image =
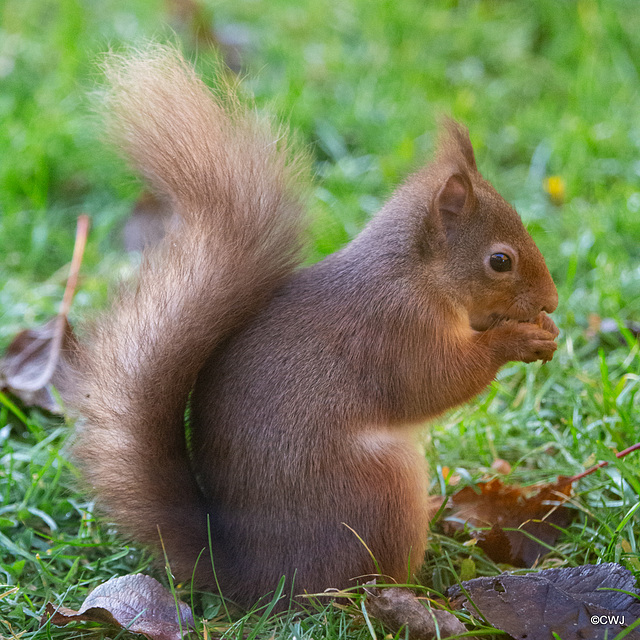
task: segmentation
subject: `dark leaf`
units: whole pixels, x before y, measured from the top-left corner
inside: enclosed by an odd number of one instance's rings
[[[112,624],[130,631],[144,635],[152,640],[181,640],[196,626],[190,608],[184,603],[175,601],[171,593],[164,588],[159,582],[149,576],[137,574],[114,578],[99,586],[87,597],[79,611],[47,604],[46,612],[41,621],[41,626],[49,621],[56,626],[64,626],[73,622],[88,621]]]
[[[617,633],[630,626],[640,617],[640,591],[636,589],[634,575],[619,564],[610,563],[562,569],[552,569],[521,576],[508,574],[479,578],[462,583],[466,593],[457,585],[446,592],[454,608],[464,608],[477,617],[481,614],[492,625],[510,634],[513,638],[531,640],[551,640],[555,632],[562,640],[587,639],[591,640],[612,639]],[[640,640],[640,629],[633,629],[625,636],[626,640]]]

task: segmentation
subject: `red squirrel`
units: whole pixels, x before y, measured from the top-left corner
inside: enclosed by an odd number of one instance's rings
[[[507,361],[551,360],[558,331],[548,314],[557,307],[558,295],[543,258],[515,211],[479,173],[466,128],[446,120],[433,161],[407,179],[353,241],[317,264],[301,269],[305,158],[293,152],[284,133],[239,104],[231,88],[210,92],[178,53],[159,45],[137,54],[109,58],[107,104],[110,136],[154,189],[170,202],[177,217],[160,246],[146,253],[137,280],[88,331],[77,352],[80,386],[74,405],[81,416],[73,450],[100,508],[132,539],[166,555],[177,579],[190,581],[193,570],[198,586],[217,590],[246,608],[274,589],[283,575],[292,594],[348,587],[355,579],[379,571],[388,579],[405,583],[424,556],[429,516],[425,458],[414,438],[424,422],[480,393]]]

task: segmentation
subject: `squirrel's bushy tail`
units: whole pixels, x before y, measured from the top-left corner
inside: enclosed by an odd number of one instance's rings
[[[207,511],[190,466],[184,427],[184,412],[195,378],[215,346],[263,305],[296,265],[301,234],[302,208],[298,174],[305,163],[292,153],[281,133],[236,103],[233,90],[225,87],[214,94],[196,76],[192,68],[172,48],[153,46],[128,56],[110,55],[105,66],[109,83],[105,101],[109,134],[157,192],[171,201],[178,218],[159,247],[145,255],[136,286],[122,293],[112,308],[92,327],[78,352],[80,387],[73,403],[81,417],[74,444],[75,455],[103,510],[136,540],[159,548],[161,537],[175,574],[188,580],[198,553],[207,546]],[[207,550],[201,564],[209,564]]]

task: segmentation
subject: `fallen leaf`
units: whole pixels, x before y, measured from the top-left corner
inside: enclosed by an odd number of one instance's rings
[[[65,626],[71,622],[85,621],[109,623],[135,633],[143,634],[151,640],[182,640],[195,626],[191,609],[184,603],[175,601],[173,595],[151,576],[136,574],[113,578],[94,589],[84,602],[78,611],[64,607],[56,607],[49,602],[46,606],[46,612],[41,621],[41,626],[49,621],[56,626]]]
[[[559,529],[568,526],[573,513],[563,504],[571,495],[572,485],[569,479],[561,477],[556,483],[523,487],[504,484],[497,478],[474,487],[466,486],[451,496],[447,512],[443,520],[444,528],[448,535],[469,526],[479,528],[470,532],[482,549],[495,561],[521,567],[531,567],[540,556],[547,552],[547,548],[537,540],[550,546],[555,543],[560,533]]]
[[[66,395],[72,383],[69,366],[73,361],[76,339],[72,329],[65,317],[55,317],[41,327],[20,332],[12,341],[0,363],[0,388],[7,390],[17,397],[27,406],[38,406],[52,413],[63,412],[51,387],[56,388],[62,397]]]
[[[408,589],[393,587],[382,589],[374,587],[367,587],[367,594],[365,605],[368,613],[379,620],[392,634],[397,635],[401,629],[407,628],[409,640],[431,640],[435,638],[442,638],[466,632],[464,625],[451,613],[447,611],[428,607],[424,601],[419,599]],[[406,637],[403,630],[399,637]]]
[[[69,275],[58,315],[41,327],[20,332],[11,343],[5,355],[0,361],[0,388],[8,390],[22,400],[27,406],[39,406],[54,413],[60,413],[61,409],[51,389],[54,385],[63,397],[70,392],[73,385],[72,367],[76,340],[67,319],[77,282],[89,228],[89,218],[85,214],[78,217],[76,237]]]
[[[482,616],[492,625],[506,632],[518,640],[552,640],[554,632],[564,640],[613,638],[617,633],[630,626],[640,617],[640,591],[636,588],[634,575],[616,562],[598,565],[587,565],[563,569],[550,569],[526,575],[502,574],[498,576],[478,578],[461,584],[464,589],[457,585],[446,591],[453,608],[464,608],[476,617]],[[626,640],[640,640],[640,629],[633,629],[624,636]]]

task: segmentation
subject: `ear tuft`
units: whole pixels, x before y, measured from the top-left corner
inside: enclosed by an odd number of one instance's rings
[[[477,166],[473,149],[467,128],[450,118],[446,117],[441,120],[438,144],[437,157],[442,161],[456,162],[462,160],[468,169],[477,171]]]

